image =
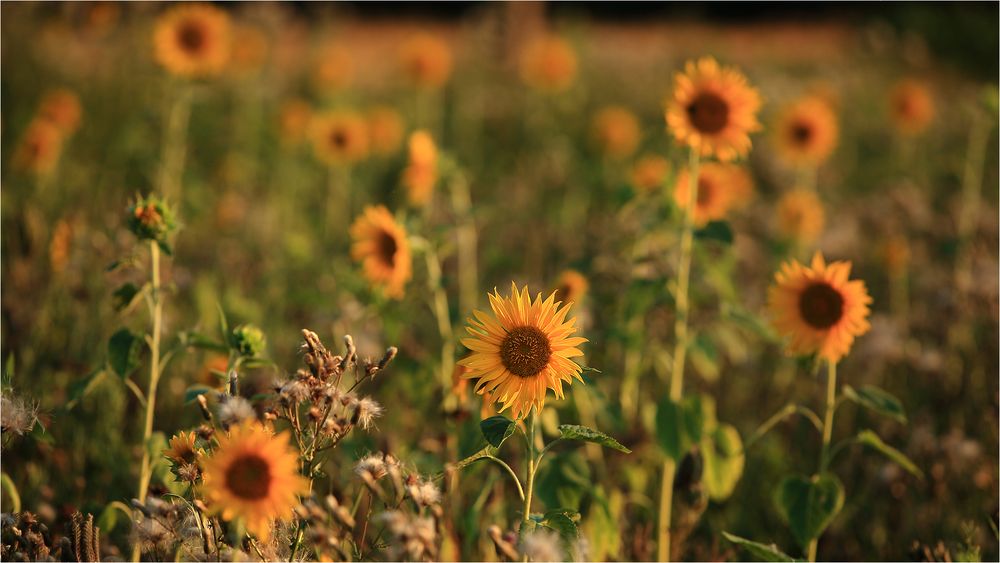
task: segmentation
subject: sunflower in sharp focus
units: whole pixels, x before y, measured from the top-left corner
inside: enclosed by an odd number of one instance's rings
[[[889,104],[890,116],[893,123],[903,135],[917,135],[924,131],[934,116],[934,103],[929,89],[923,84],[915,80],[902,80],[890,91]]]
[[[589,283],[586,277],[581,273],[573,269],[569,269],[562,272],[556,287],[556,299],[561,302],[566,303],[580,303],[589,289]]]
[[[399,112],[389,106],[378,106],[369,111],[367,117],[371,149],[373,153],[384,156],[394,154],[401,144],[404,134],[404,124]]]
[[[811,265],[807,267],[794,260],[784,264],[775,276],[775,284],[769,289],[768,304],[774,326],[788,341],[787,349],[790,354],[799,355],[817,354],[821,358],[835,362],[848,353],[855,338],[867,332],[871,328],[867,319],[871,301],[863,281],[849,279],[851,263],[844,261],[827,264],[818,251],[814,256]]]
[[[750,133],[761,129],[756,115],[761,105],[761,99],[756,89],[750,86],[745,76],[735,68],[721,67],[711,56],[686,63],[685,72],[676,74],[674,92],[668,103],[665,116],[668,127],[678,141],[699,151],[702,156],[713,155],[723,161],[730,161],[747,154],[751,146]]]
[[[353,240],[351,255],[357,261],[361,262],[365,275],[371,283],[383,288],[387,296],[398,299],[402,298],[405,286],[412,276],[412,259],[406,231],[396,221],[388,210],[383,206],[366,208],[361,216],[355,221],[350,230]]]
[[[161,16],[156,25],[154,36],[155,55],[158,62],[173,74],[185,77],[201,77],[215,75],[222,71],[229,59],[231,43],[229,18],[226,12],[209,4],[184,4],[173,7]]]
[[[419,130],[411,134],[408,145],[409,151],[409,162],[402,175],[402,183],[407,191],[409,202],[415,206],[423,206],[430,202],[438,176],[438,151],[433,139],[427,131]]]
[[[775,132],[778,151],[790,164],[817,166],[826,160],[837,146],[839,130],[835,113],[828,103],[819,97],[809,96],[794,102],[780,115]]]
[[[298,456],[289,444],[287,432],[275,435],[258,423],[246,423],[229,428],[229,433],[219,435],[217,447],[213,455],[204,460],[203,490],[211,512],[221,514],[224,520],[244,518],[248,530],[266,542],[270,537],[273,520],[287,520],[293,518],[293,509],[298,503],[298,496],[308,493],[308,481],[297,472]]]
[[[650,154],[642,157],[634,164],[631,173],[631,181],[636,190],[642,193],[652,193],[663,188],[670,166],[666,158],[654,154]]]
[[[364,119],[353,112],[337,111],[314,117],[311,127],[314,152],[321,161],[331,165],[350,164],[361,160],[367,156],[369,150],[368,127]]]
[[[441,87],[449,79],[452,68],[452,53],[450,48],[442,39],[426,33],[421,33],[413,36],[401,46],[399,53],[399,61],[402,72],[414,85],[423,88],[435,89]]]
[[[564,398],[563,383],[572,383],[573,378],[583,381],[580,375],[582,369],[572,358],[584,355],[578,347],[588,339],[571,335],[577,331],[575,318],[565,320],[571,304],[563,304],[557,300],[555,291],[544,302],[540,293],[533,301],[526,287],[519,291],[516,284],[512,283],[510,296],[504,298],[496,291],[489,295],[493,316],[474,310],[475,320],[469,318],[467,330],[472,336],[461,341],[472,352],[458,363],[470,369],[463,377],[478,379],[474,390],[479,394],[489,394],[493,400],[502,404],[501,411],[511,408],[513,418],[520,419],[530,413],[532,406],[539,411],[543,408],[547,390],[552,388],[557,398]]]
[[[795,189],[783,195],[778,202],[776,216],[778,230],[783,237],[807,244],[814,242],[821,234],[825,226],[825,213],[822,203],[814,192],[802,189]]]
[[[602,109],[595,115],[592,126],[592,132],[594,140],[600,150],[608,157],[615,159],[621,159],[629,156],[635,151],[640,139],[640,129],[638,120],[632,112],[625,108],[617,106],[609,106]]]
[[[577,57],[571,45],[565,40],[557,36],[544,36],[535,39],[526,45],[520,56],[520,71],[522,79],[526,84],[544,91],[557,92],[565,90],[571,86],[576,76],[577,68]]]
[[[739,200],[738,198],[745,198],[746,186],[749,177],[737,165],[709,162],[699,166],[698,188],[695,208],[693,214],[693,221],[696,226],[703,226],[709,222],[723,219]],[[674,200],[682,210],[687,207],[690,186],[689,171],[685,168],[678,173],[674,190]]]
[[[82,112],[80,101],[77,95],[72,91],[60,88],[47,93],[42,100],[39,107],[38,116],[49,121],[59,129],[63,135],[70,135],[76,131],[80,124]]]

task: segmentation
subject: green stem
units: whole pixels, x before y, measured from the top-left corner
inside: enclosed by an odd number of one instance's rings
[[[185,158],[187,132],[191,109],[192,90],[188,84],[181,84],[179,92],[173,96],[164,133],[164,142],[163,159],[161,163],[159,183],[161,193],[168,198],[179,197]]]
[[[819,467],[821,473],[826,471],[830,459],[829,452],[832,434],[834,414],[836,406],[836,383],[837,377],[836,362],[830,361],[828,364],[828,378],[827,385],[826,406],[823,427],[823,436]],[[808,547],[808,560],[813,563],[816,561],[818,544],[818,537],[811,541]]]
[[[447,295],[442,285],[442,273],[439,258],[429,242],[424,247],[428,277],[428,286],[433,295],[433,307],[442,343],[441,354],[441,381],[442,387],[446,394],[450,389],[455,362],[455,355],[454,334],[448,306]]]
[[[690,153],[688,172],[689,176],[688,200],[683,214],[682,233],[676,292],[675,344],[669,394],[670,401],[679,403],[682,397],[684,368],[688,343],[688,328],[689,306],[688,294],[693,240],[693,215],[697,200],[699,169],[699,152],[693,148]],[[664,463],[662,475],[658,524],[657,561],[669,561],[671,536],[670,532],[672,505],[672,494],[676,468],[676,460],[668,457]]]
[[[531,502],[533,494],[534,478],[537,467],[537,461],[535,457],[535,431],[537,416],[537,412],[533,406],[532,411],[530,416],[529,429],[527,436],[528,464],[526,493],[524,499],[522,524],[527,523],[530,519],[531,509]]]
[[[459,172],[451,183],[452,206],[459,223],[456,230],[458,262],[459,303],[461,311],[473,311],[477,305],[478,287],[477,248],[478,243],[474,217],[471,212],[471,197],[468,181],[464,175]]]

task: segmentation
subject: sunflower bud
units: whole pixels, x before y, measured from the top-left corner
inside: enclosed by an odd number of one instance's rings
[[[127,223],[128,227],[138,239],[156,241],[162,248],[167,245],[169,236],[177,229],[177,225],[174,213],[164,200],[154,195],[146,197],[138,197],[135,202],[130,205],[127,211]]]

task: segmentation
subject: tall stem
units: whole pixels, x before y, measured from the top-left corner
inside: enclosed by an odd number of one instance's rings
[[[836,392],[837,366],[836,362],[830,361],[828,365],[828,377],[825,413],[823,427],[823,434],[819,468],[821,473],[826,471],[827,465],[829,461],[829,449],[832,437],[833,421],[836,403]],[[818,538],[811,541],[808,547],[808,558],[811,563],[816,561],[818,542]]]
[[[684,368],[688,341],[689,300],[688,295],[693,237],[693,215],[697,200],[700,155],[696,149],[691,149],[688,170],[689,178],[688,201],[683,213],[682,233],[675,300],[676,306],[675,331],[675,343],[669,393],[671,402],[678,403],[682,397]],[[672,496],[677,460],[668,457],[664,463],[662,474],[658,526],[657,561],[668,561],[670,557]]]
[[[428,241],[425,250],[425,255],[428,274],[428,282],[429,288],[433,294],[433,306],[442,343],[441,354],[441,384],[446,393],[450,387],[455,363],[455,349],[453,331],[446,293],[442,285],[441,277],[442,277],[440,262],[436,253]]]
[[[536,465],[535,448],[535,431],[537,416],[537,410],[532,407],[528,429],[527,441],[528,457],[528,465],[526,491],[525,490],[522,523],[522,527],[530,520],[531,506]]]
[[[182,84],[178,93],[174,95],[167,117],[167,121],[164,133],[163,158],[161,163],[159,183],[161,193],[168,198],[179,197],[185,159],[187,130],[190,117],[192,92],[190,85]]]
[[[452,206],[459,223],[456,231],[457,239],[459,299],[459,310],[464,311],[473,311],[477,305],[478,285],[477,250],[478,243],[474,217],[471,212],[471,198],[469,184],[464,174],[458,173],[452,183]]]

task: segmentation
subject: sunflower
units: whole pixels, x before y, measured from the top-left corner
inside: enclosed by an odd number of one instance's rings
[[[448,79],[451,73],[452,65],[452,55],[450,47],[440,38],[425,33],[421,33],[413,36],[402,45],[399,52],[399,61],[402,72],[415,85],[422,88],[435,89],[441,87]]]
[[[582,382],[580,366],[570,359],[584,354],[577,346],[588,340],[584,338],[571,336],[576,330],[576,319],[565,320],[571,305],[556,301],[556,291],[543,301],[541,293],[532,301],[526,286],[522,291],[512,282],[510,297],[503,298],[496,290],[489,297],[494,317],[477,310],[466,329],[473,337],[463,339],[462,343],[473,352],[458,363],[471,369],[463,377],[479,378],[474,390],[480,394],[489,393],[494,401],[502,403],[501,411],[510,408],[515,419],[521,419],[530,412],[533,405],[539,412],[543,407],[547,390],[552,388],[557,398],[563,398],[563,382],[571,383],[574,377]]]
[[[650,154],[642,157],[634,164],[631,173],[631,178],[632,184],[639,192],[646,193],[650,193],[660,189],[664,186],[665,181],[670,168],[669,162],[663,157],[654,154]]]
[[[309,128],[312,118],[312,109],[309,103],[299,98],[294,98],[283,102],[280,108],[279,123],[282,140],[287,143],[294,145],[297,144],[305,138]]]
[[[194,432],[187,432],[181,431],[168,442],[169,448],[163,451],[163,455],[172,460],[176,466],[192,464],[198,461],[202,454],[202,451],[196,447],[195,442],[196,436]]]
[[[69,135],[76,131],[80,123],[82,111],[79,99],[75,93],[69,90],[60,88],[47,93],[41,101],[38,113],[39,117],[47,120],[57,127],[63,135]]]
[[[228,15],[224,11],[209,4],[182,4],[172,8],[161,16],[156,25],[154,34],[155,59],[170,72],[183,77],[200,77],[216,75],[224,68],[230,58],[230,24]]]
[[[267,35],[260,29],[254,26],[240,25],[234,30],[231,55],[232,66],[238,73],[251,74],[261,69],[267,60],[269,48]]]
[[[589,288],[589,283],[586,277],[578,271],[571,269],[564,270],[559,278],[556,289],[556,299],[564,303],[579,303],[586,294]]]
[[[349,86],[353,80],[354,74],[354,62],[351,54],[346,47],[338,43],[331,42],[326,44],[320,51],[317,64],[313,78],[316,87],[325,92],[331,92],[343,90]]]
[[[368,128],[366,122],[362,117],[352,112],[337,111],[314,117],[311,127],[314,151],[320,160],[330,165],[337,165],[354,163],[366,157],[369,149]]]
[[[438,156],[437,148],[431,135],[422,129],[411,134],[409,141],[409,164],[403,172],[402,183],[407,190],[409,202],[415,206],[425,206],[431,199],[438,176],[437,166]]]
[[[768,291],[769,310],[776,329],[789,340],[787,350],[791,355],[815,354],[834,363],[847,354],[855,338],[867,332],[870,327],[868,320],[870,299],[863,281],[849,281],[851,262],[834,262],[827,265],[818,251],[814,256],[810,268],[795,261],[785,263],[775,277],[776,282]]]
[[[372,152],[384,156],[394,154],[399,147],[404,134],[404,128],[403,121],[398,111],[388,106],[377,106],[369,111],[367,117],[370,143]]]
[[[783,195],[778,202],[776,215],[778,229],[782,236],[806,244],[814,242],[823,231],[825,224],[825,213],[821,202],[814,192],[802,189],[795,189]]]
[[[228,521],[238,517],[245,519],[247,528],[265,542],[269,540],[272,519],[286,520],[291,518],[299,496],[308,492],[308,481],[297,473],[298,455],[289,445],[287,432],[275,435],[258,423],[245,423],[231,427],[228,434],[220,434],[215,452],[204,461],[203,490],[212,513],[221,513],[223,519]]]
[[[577,57],[571,45],[565,40],[556,36],[544,36],[535,39],[527,45],[521,53],[520,62],[520,71],[523,81],[530,86],[546,91],[557,92],[565,90],[571,86],[575,78],[577,70]]]
[[[836,117],[833,110],[828,103],[819,97],[807,96],[790,105],[779,118],[775,132],[777,148],[782,156],[789,162],[796,165],[804,165],[817,166],[826,160],[836,147],[839,133]]]
[[[752,193],[752,184],[746,171],[741,167],[732,164],[708,162],[699,166],[698,189],[693,219],[695,226],[703,226],[709,222],[723,219],[734,206],[748,199],[748,193]],[[682,209],[686,207],[689,199],[689,171],[685,168],[678,173],[674,191],[675,202]]]
[[[52,171],[58,161],[62,150],[63,136],[59,128],[48,120],[35,118],[29,125],[14,156],[14,161],[17,167],[39,174],[46,174]]]
[[[699,151],[702,156],[715,155],[719,160],[728,161],[746,155],[751,146],[750,133],[761,129],[756,115],[762,101],[757,91],[749,85],[745,76],[735,68],[721,67],[711,56],[686,63],[685,72],[676,74],[673,96],[668,102],[665,117],[668,126],[677,140]]]
[[[896,85],[890,93],[889,100],[890,117],[897,128],[903,135],[915,135],[924,131],[934,116],[935,111],[933,99],[930,92],[926,86],[915,80],[903,80]]]
[[[351,249],[351,254],[354,259],[361,262],[366,277],[374,284],[383,288],[388,296],[398,299],[402,297],[404,288],[412,275],[412,260],[406,231],[395,220],[388,210],[383,206],[366,207],[362,215],[355,221],[350,230],[354,242]]]
[[[614,159],[621,159],[629,156],[635,151],[640,139],[640,129],[638,120],[632,112],[625,108],[617,106],[609,106],[600,110],[594,117],[592,127],[594,140],[600,150],[607,156]]]

